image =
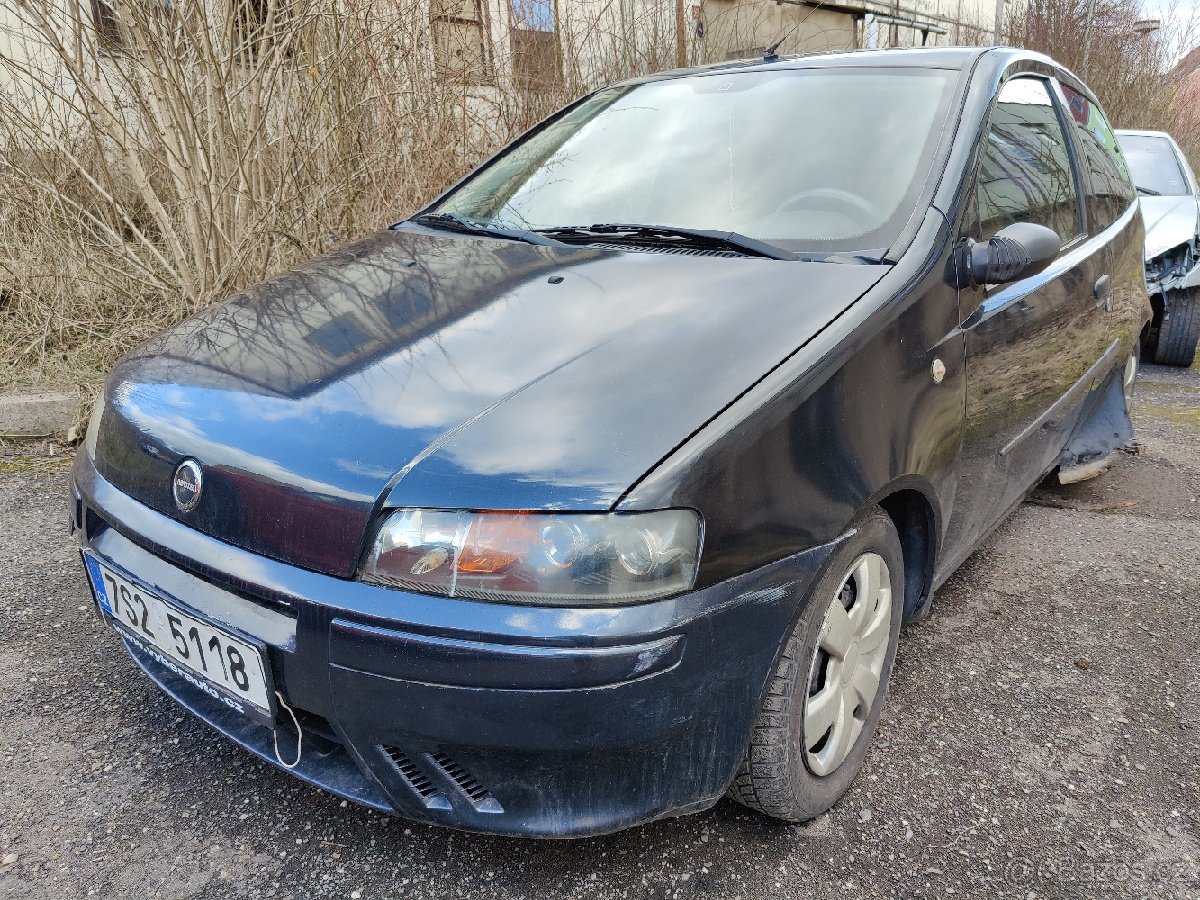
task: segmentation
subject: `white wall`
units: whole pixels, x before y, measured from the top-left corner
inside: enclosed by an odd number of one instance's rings
[[[39,122],[41,127],[51,131],[62,127],[64,107],[61,98],[72,96],[74,85],[56,62],[57,56],[47,47],[41,30],[30,25],[21,14],[21,5],[13,0],[0,0],[0,90],[16,98],[31,114],[32,119]],[[69,14],[76,0],[30,0],[43,12],[58,39],[72,43],[78,40],[79,36]],[[45,90],[44,85],[51,85],[53,90]]]
[[[995,0],[902,0],[897,4],[867,0],[862,5],[873,12],[930,23],[938,26],[946,31],[945,35],[929,34],[926,46],[952,46],[991,43],[994,28]],[[895,46],[920,46],[922,36],[919,30],[897,25]],[[881,46],[891,46],[892,29],[886,25],[880,25]]]
[[[786,34],[780,53],[850,49],[864,44],[861,19],[843,10],[850,7],[929,22],[946,29],[947,35],[928,35],[928,45],[989,42],[996,8],[993,0],[901,0],[897,3],[868,0],[840,0],[838,12],[791,0],[684,0],[687,61],[691,64],[718,61],[740,55],[754,55]],[[567,68],[581,74],[586,82],[600,83],[614,79],[621,72],[652,72],[676,66],[675,7],[673,0],[554,0],[562,52]],[[0,53],[22,65],[28,61],[50,68],[54,61],[22,22],[17,10],[22,2],[59,10],[64,38],[72,42],[76,36],[66,11],[78,7],[86,18],[90,0],[0,0]],[[511,0],[484,0],[500,88],[504,90],[509,81]],[[919,29],[879,25],[879,46],[922,44]],[[0,62],[0,90],[17,88],[5,71],[8,67]]]
[[[738,56],[753,56],[782,39],[778,53],[816,52],[854,49],[855,43],[855,20],[851,15],[819,8],[815,6],[759,0],[689,0],[689,6],[693,4],[700,7],[706,27],[705,37],[696,43],[702,48],[699,61],[715,61]]]

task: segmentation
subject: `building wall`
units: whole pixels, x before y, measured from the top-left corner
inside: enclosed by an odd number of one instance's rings
[[[674,0],[394,0],[394,6],[382,0],[381,7],[429,23],[430,61],[447,78],[491,90],[512,91],[567,82],[572,87],[606,82],[630,73],[647,73],[675,67],[679,58]],[[991,0],[684,0],[684,58],[689,65],[757,55],[783,37],[780,53],[849,50],[872,42],[879,47],[986,43],[990,40],[996,4]],[[0,0],[0,52],[18,61],[40,58],[50,66],[52,57],[31,38],[31,30],[21,25],[15,0]],[[66,10],[79,9],[84,22],[90,17],[91,0],[41,0],[42,8],[59,8],[66,29]],[[945,31],[942,35],[910,26],[882,23],[869,29],[865,18],[871,13],[913,20]],[[6,83],[5,66],[0,66],[0,89],[15,87]]]
[[[869,2],[862,4],[875,12],[905,19],[913,19],[937,25],[947,31],[945,35],[929,35],[928,44],[941,46],[991,44],[994,30],[996,6],[994,0],[903,0],[897,3]],[[881,46],[912,46],[921,44],[921,31],[909,27],[880,25]]]
[[[57,57],[39,36],[43,32],[30,26],[23,18],[14,0],[0,0],[0,56],[6,61],[0,64],[0,91],[16,96],[43,128],[51,130],[60,126],[61,103],[55,100],[54,95],[67,96],[72,93],[72,85],[56,62]],[[77,36],[70,13],[76,0],[40,0],[38,7],[56,40],[74,42]],[[43,85],[53,86],[53,92],[43,89]],[[24,77],[12,74],[22,72],[26,73]]]
[[[900,24],[880,23],[874,29],[875,47],[973,45],[990,42],[994,26],[995,0],[897,0],[893,2],[870,0],[837,0],[823,3],[816,0],[684,0],[690,62],[708,62],[757,55],[783,37],[780,53],[824,52],[860,48],[868,45],[867,14],[885,15],[934,27],[925,29]],[[672,13],[672,2],[658,3],[658,8]]]
[[[854,49],[856,45],[855,20],[853,16],[811,5],[794,3],[777,3],[772,0],[706,0],[689,4],[687,18],[704,25],[702,29],[693,25],[692,31],[699,61],[713,61],[758,55],[782,38],[778,53],[816,52]]]
[[[10,0],[0,0],[0,57],[14,60],[18,66],[23,66],[27,63],[31,50],[29,46],[29,30],[25,28]],[[0,89],[6,89],[12,86],[7,66],[0,66]],[[37,47],[31,48],[36,55]]]

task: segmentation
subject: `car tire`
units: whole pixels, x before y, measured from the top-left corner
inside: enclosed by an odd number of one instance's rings
[[[1188,367],[1193,364],[1200,332],[1200,290],[1178,291],[1171,299],[1161,321],[1153,359],[1158,364],[1182,367]]]
[[[803,822],[824,813],[846,792],[860,768],[885,700],[904,606],[904,561],[900,541],[890,517],[878,508],[856,521],[849,537],[834,552],[808,596],[768,683],[741,765],[728,794],[743,805],[785,822]],[[839,605],[855,628],[852,648],[840,639],[843,659],[832,653],[845,629],[833,606]],[[815,736],[828,716],[831,700],[819,701],[815,697],[830,697],[830,689],[842,698],[829,730]],[[879,561],[884,565],[875,580],[886,587],[887,610],[879,609],[884,595],[871,589],[869,569]],[[869,706],[864,707],[862,686],[876,685]],[[861,673],[864,668],[877,676],[874,681]]]

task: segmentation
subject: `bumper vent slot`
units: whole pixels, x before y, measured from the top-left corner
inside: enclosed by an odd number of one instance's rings
[[[448,801],[424,772],[400,749],[390,746],[382,746],[381,749],[391,762],[404,781],[427,808],[451,809]]]
[[[423,753],[410,755],[398,747],[383,744],[379,749],[392,765],[404,783],[427,809],[450,810],[467,802],[479,813],[504,813],[503,808],[487,788],[469,771],[446,753]]]
[[[80,505],[81,511],[81,525],[84,529],[86,538],[89,542],[95,539],[104,531],[112,526],[98,513],[81,501]]]
[[[503,812],[503,809],[487,788],[464,767],[446,754],[438,752],[428,757],[463,793],[475,808],[481,812]]]

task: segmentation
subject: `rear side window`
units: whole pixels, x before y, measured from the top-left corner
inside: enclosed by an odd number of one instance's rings
[[[1063,127],[1045,82],[1036,78],[1014,78],[1002,87],[988,124],[976,184],[980,236],[985,241],[1007,225],[1017,222],[1031,222],[1052,228],[1065,243],[1079,233],[1079,209],[1077,192]]]
[[[1089,190],[1085,201],[1093,234],[1111,225],[1137,198],[1127,163],[1109,122],[1100,106],[1065,84],[1062,88],[1076,131],[1081,151],[1083,166],[1087,172]]]

